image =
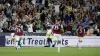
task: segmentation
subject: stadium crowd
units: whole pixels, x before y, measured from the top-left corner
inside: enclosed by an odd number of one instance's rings
[[[56,19],[61,19],[61,23],[63,26],[64,32],[70,35],[76,35],[76,31],[79,26],[83,26],[86,30],[86,32],[91,32],[91,34],[96,35],[94,34],[99,35],[98,33],[100,32],[99,27],[98,27],[100,22],[97,21],[100,21],[98,18],[100,18],[100,0],[0,0],[0,32],[10,32],[12,28],[14,30],[15,25],[18,23],[20,23],[22,26],[24,31],[27,32],[42,32],[46,30],[46,26],[48,25],[51,26],[55,23]]]

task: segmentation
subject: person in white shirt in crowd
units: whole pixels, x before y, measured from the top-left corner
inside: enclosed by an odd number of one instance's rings
[[[98,35],[99,31],[97,24],[95,24],[94,27],[94,35]]]
[[[36,5],[36,0],[31,0],[31,3],[35,5]]]
[[[58,14],[60,11],[59,7],[60,7],[59,1],[58,3],[57,1],[54,5],[55,9],[55,12]]]
[[[28,29],[28,32],[33,32],[33,24],[30,22],[29,21],[27,25]]]

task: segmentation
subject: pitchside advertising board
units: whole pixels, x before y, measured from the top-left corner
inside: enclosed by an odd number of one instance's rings
[[[5,36],[0,36],[0,46],[5,46]]]
[[[44,36],[22,36],[23,38],[23,42],[22,46],[33,47],[31,46],[38,47],[42,47],[46,45],[47,44],[46,37]],[[88,36],[90,37],[86,36],[85,36],[83,40],[82,46],[87,46],[100,47],[100,36],[90,36],[92,37]],[[78,41],[78,37],[76,36],[62,36],[62,43],[61,41],[62,47],[71,46],[77,46]],[[13,46],[13,41],[11,41],[10,36],[5,36],[5,46]],[[56,47],[58,44],[59,43],[56,43]]]

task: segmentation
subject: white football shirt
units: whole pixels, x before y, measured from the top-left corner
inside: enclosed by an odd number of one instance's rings
[[[29,24],[28,26],[27,24],[28,30],[28,32],[33,32],[33,24]]]

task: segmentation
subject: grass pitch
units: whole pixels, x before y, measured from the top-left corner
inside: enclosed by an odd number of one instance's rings
[[[100,48],[84,48],[80,49],[73,47],[72,49],[71,47],[61,48],[61,52],[59,53],[57,52],[57,48],[52,48],[40,47],[42,48],[38,47],[37,48],[35,47],[22,47],[21,49],[17,50],[15,48],[9,47],[0,47],[0,56],[100,56]]]

